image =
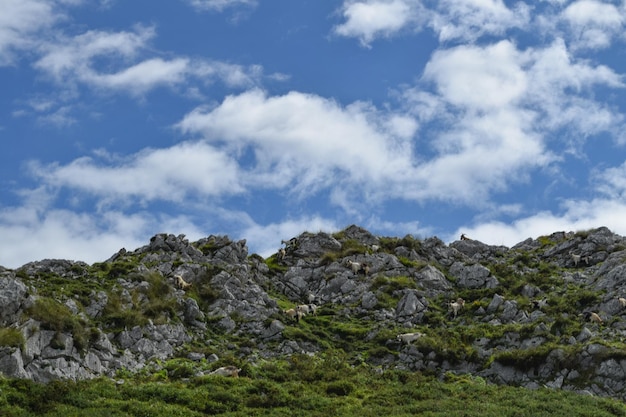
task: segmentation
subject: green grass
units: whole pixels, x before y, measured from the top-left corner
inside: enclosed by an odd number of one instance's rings
[[[484,380],[466,375],[448,375],[445,381],[406,371],[389,370],[381,373],[367,367],[349,367],[340,353],[334,351],[317,357],[297,355],[285,360],[262,361],[255,366],[245,366],[243,377],[236,379],[212,376],[192,377],[188,379],[171,378],[161,381],[127,380],[120,384],[106,379],[76,382],[56,382],[43,385],[26,380],[0,380],[0,416],[78,416],[203,416],[208,415],[229,416],[391,416],[470,416],[493,417],[545,416],[556,417],[592,416],[597,417],[626,416],[626,405],[616,400],[585,396],[565,391],[544,389],[532,390],[486,384]],[[178,370],[184,362],[167,365]]]

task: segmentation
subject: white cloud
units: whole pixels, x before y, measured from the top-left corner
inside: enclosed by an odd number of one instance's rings
[[[183,132],[199,135],[208,141],[224,145],[232,155],[245,155],[244,151],[250,150],[254,156],[254,163],[250,166],[241,167],[249,172],[249,183],[259,187],[295,187],[298,193],[310,195],[323,188],[331,187],[356,186],[368,188],[379,186],[381,181],[388,181],[411,169],[410,139],[415,128],[410,119],[403,120],[400,115],[387,115],[359,102],[342,109],[337,103],[318,96],[292,92],[282,96],[270,97],[260,90],[252,90],[239,95],[227,97],[218,107],[212,109],[198,108],[187,115],[178,125]]]
[[[487,110],[513,104],[526,92],[528,81],[526,73],[522,65],[523,56],[510,41],[502,41],[486,47],[471,46],[462,46],[446,50],[436,51],[424,69],[424,79],[435,83],[439,93],[452,105],[472,108],[476,110]]]
[[[42,55],[34,65],[37,69],[51,76],[58,84],[68,89],[80,83],[103,91],[126,92],[136,95],[142,95],[155,88],[162,86],[174,87],[196,80],[207,85],[220,80],[230,87],[250,87],[257,84],[263,75],[262,67],[257,65],[246,67],[225,62],[177,57],[166,59],[159,57],[145,57],[150,48],[150,41],[157,35],[154,27],[137,26],[134,31],[107,32],[103,31],[89,31],[73,37],[62,36],[42,46]]]
[[[444,0],[436,3],[437,5],[428,24],[438,34],[439,40],[443,42],[452,40],[473,41],[484,35],[503,35],[508,30],[516,28],[524,28],[528,25],[530,18],[530,8],[522,2],[517,3],[514,8],[510,8],[501,0]]]
[[[339,25],[334,28],[334,32],[340,36],[360,38],[362,45],[368,46],[376,37],[389,37],[402,29],[413,19],[419,15],[419,2],[408,0],[368,0],[366,1],[346,1],[341,9],[341,13],[345,19],[345,23]]]
[[[100,164],[88,157],[78,159],[64,166],[57,164],[43,165],[37,162],[31,162],[30,167],[31,173],[36,176],[44,183],[53,187],[66,187],[97,196],[105,202],[134,200],[145,201],[161,200],[182,203],[185,199],[198,200],[225,195],[231,195],[243,192],[237,167],[225,154],[203,143],[184,143],[165,149],[146,149],[121,161],[106,165]]]
[[[530,8],[521,1],[510,8],[501,0],[444,0],[436,2],[424,2],[416,0],[345,0],[340,13],[345,21],[333,29],[335,33],[342,36],[358,38],[362,44],[368,46],[376,38],[393,36],[404,30],[419,31],[429,26],[437,35],[442,42],[457,40],[472,42],[485,35],[502,35],[508,30],[527,27],[530,21]]]
[[[0,18],[0,66],[13,64],[16,58],[15,51],[31,48],[36,44],[35,39],[36,34],[42,30],[51,27],[59,20],[63,18],[61,14],[55,10],[55,2],[43,0],[2,0]]]
[[[321,232],[332,233],[340,230],[334,220],[313,215],[295,219],[286,220],[282,222],[263,225],[257,224],[248,216],[244,213],[236,213],[237,220],[246,222],[240,229],[239,236],[247,240],[247,244],[251,251],[260,255],[265,258],[277,252],[282,245],[280,240],[287,240],[293,237],[297,237],[304,232],[316,233]]]
[[[3,239],[0,243],[0,265],[11,268],[17,268],[29,262],[45,259],[64,259],[82,261],[89,263],[105,261],[123,247],[132,250],[147,244],[150,237],[158,233],[186,234],[189,239],[198,239],[204,234],[185,216],[174,216],[144,212],[127,213],[115,210],[97,213],[91,212],[80,212],[46,206],[28,202],[20,207],[0,207],[0,229]],[[41,192],[35,189],[34,193]]]
[[[73,117],[71,115],[72,109],[68,106],[62,106],[54,111],[54,112],[39,116],[38,121],[43,124],[50,125],[54,126],[58,128],[63,128],[74,124],[78,121]]]
[[[612,4],[594,0],[579,0],[568,5],[562,12],[562,19],[567,22],[572,33],[572,44],[574,48],[587,48],[596,49],[608,47],[611,43],[613,38],[621,35],[624,29],[624,23],[626,20],[626,11],[624,8],[620,9]]]
[[[257,0],[187,0],[188,3],[197,10],[202,11],[216,11],[220,12],[228,8],[241,6],[254,7],[258,4]]]
[[[586,230],[602,226],[606,226],[615,233],[626,235],[626,203],[617,200],[601,199],[586,200],[569,200],[563,203],[561,211],[556,213],[545,211],[521,218],[509,223],[494,221],[477,224],[473,226],[460,228],[453,234],[447,237],[447,241],[457,240],[460,233],[465,233],[472,238],[488,244],[497,245],[513,246],[529,238],[535,238],[558,231],[575,231]]]

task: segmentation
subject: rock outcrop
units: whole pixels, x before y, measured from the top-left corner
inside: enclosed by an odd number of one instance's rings
[[[174,358],[184,358],[197,363],[229,356],[250,362],[298,353],[316,354],[330,348],[344,350],[350,361],[381,369],[400,368],[443,376],[447,373],[471,373],[494,383],[534,388],[543,386],[626,399],[626,311],[618,297],[626,297],[626,239],[604,228],[575,233],[560,232],[524,241],[513,247],[491,246],[471,239],[446,244],[434,236],[426,239],[382,237],[354,225],[337,233],[304,233],[286,242],[285,251],[264,259],[248,252],[245,240],[233,241],[225,236],[211,236],[191,243],[182,235],[155,235],[147,245],[132,251],[123,249],[104,262],[91,265],[65,260],[43,260],[12,270],[0,267],[0,374],[43,382],[59,379],[83,379],[156,369],[159,363]],[[302,304],[318,306],[318,311],[295,320],[282,312]],[[398,343],[396,334],[419,330],[424,336],[409,344]],[[466,302],[456,316],[449,311],[449,303],[460,297]],[[188,289],[177,288],[176,275],[192,285]],[[585,320],[590,312],[599,313],[602,323]]]

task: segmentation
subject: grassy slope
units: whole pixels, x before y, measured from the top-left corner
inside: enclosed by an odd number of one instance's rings
[[[381,375],[373,373],[368,369],[347,367],[340,356],[326,355],[321,360],[299,355],[287,361],[274,361],[247,368],[243,377],[237,379],[209,376],[187,379],[168,379],[161,381],[132,379],[120,384],[105,379],[77,382],[58,382],[42,385],[23,380],[0,380],[0,415],[5,416],[200,416],[205,415],[238,416],[264,415],[279,416],[447,416],[479,416],[483,417],[528,416],[570,417],[575,416],[626,416],[626,406],[618,401],[574,394],[570,392],[544,389],[533,391],[518,388],[488,385],[479,379],[450,376],[446,382],[404,371],[389,371]]]

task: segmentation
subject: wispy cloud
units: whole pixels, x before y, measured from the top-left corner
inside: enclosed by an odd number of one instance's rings
[[[561,13],[560,17],[567,25],[571,40],[572,46],[575,49],[583,48],[588,49],[602,49],[607,47],[612,43],[613,39],[622,36],[626,19],[626,6],[618,6],[605,2],[593,0],[580,0],[571,3]]]
[[[192,79],[207,84],[220,80],[230,87],[249,87],[259,82],[263,72],[261,66],[255,65],[248,68],[241,66],[218,61],[191,59],[186,57],[175,57],[168,59],[147,56],[150,42],[157,35],[154,27],[137,26],[134,31],[107,32],[101,31],[90,31],[71,37],[64,35],[42,47],[42,56],[35,64],[36,68],[48,75],[59,85],[83,85],[107,92],[126,92],[140,96],[155,88],[162,86],[173,87],[187,83]]]
[[[3,0],[2,5],[2,13],[0,13],[0,66],[13,64],[17,58],[16,51],[29,49],[33,47],[37,44],[37,35],[40,31],[51,27],[58,21],[63,18],[63,14],[56,10],[54,1],[38,0]]]
[[[200,11],[216,11],[220,12],[228,8],[238,7],[243,6],[250,7],[254,7],[258,4],[258,0],[186,0],[191,6]]]

